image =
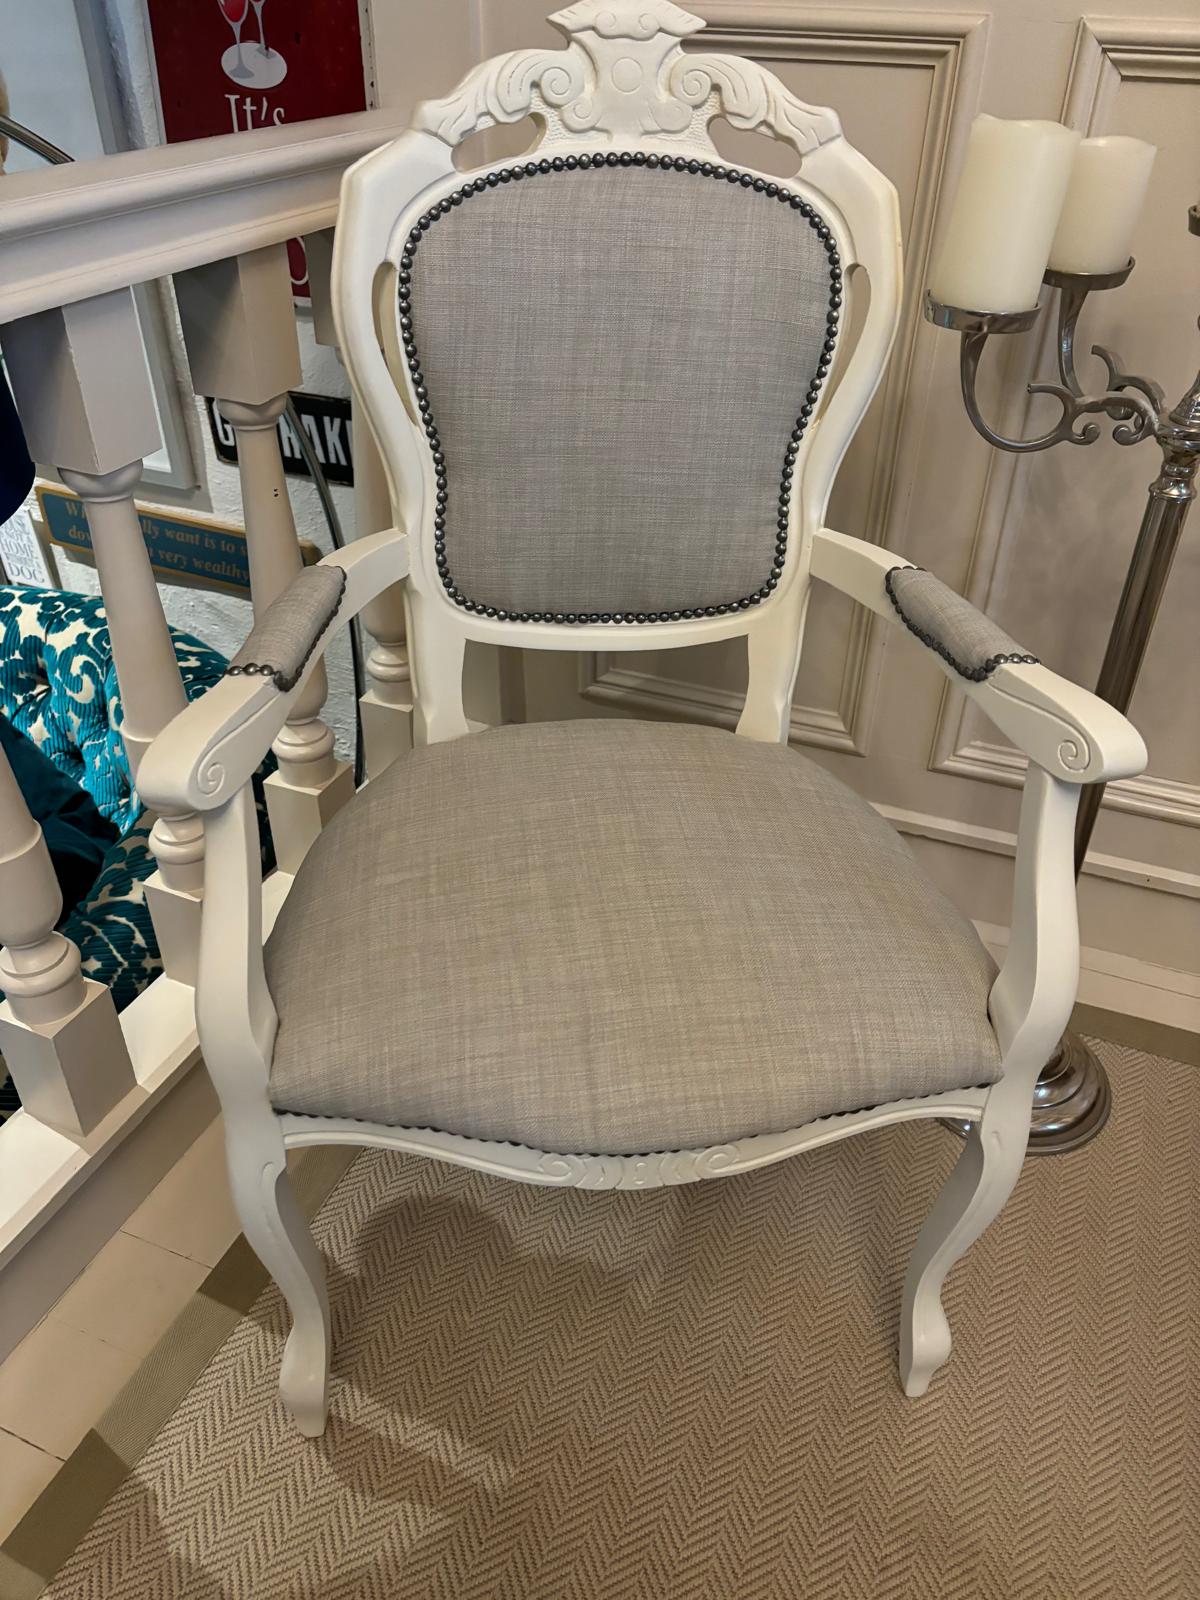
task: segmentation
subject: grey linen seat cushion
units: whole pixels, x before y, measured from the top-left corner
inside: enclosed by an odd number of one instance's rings
[[[302,866],[266,948],[267,975],[281,1019],[268,1091],[276,1109],[427,1128],[563,1152],[633,1153],[707,1146],[901,1098],[995,1082],[1000,1052],[985,1009],[994,966],[970,924],[928,880],[898,836],[867,804],[818,766],[789,749],[698,726],[582,720],[506,727],[415,751],[371,783],[322,833]]]

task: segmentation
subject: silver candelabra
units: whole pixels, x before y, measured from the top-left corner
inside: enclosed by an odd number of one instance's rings
[[[1081,274],[1046,270],[1043,282],[1058,293],[1057,382],[1030,383],[1029,393],[1050,395],[1061,405],[1061,415],[1050,430],[1029,439],[1010,439],[996,432],[981,415],[976,394],[977,371],[985,343],[993,335],[1026,331],[1034,325],[1043,307],[1012,313],[984,313],[942,304],[925,294],[926,319],[961,334],[960,371],[963,401],[973,426],[994,447],[1023,455],[1066,443],[1089,446],[1101,436],[1100,415],[1110,418],[1117,443],[1131,446],[1153,437],[1161,448],[1162,468],[1149,488],[1147,503],[1110,634],[1095,692],[1124,714],[1128,709],[1192,499],[1200,456],[1200,374],[1176,406],[1168,408],[1162,388],[1151,379],[1126,372],[1118,355],[1100,345],[1091,348],[1107,369],[1107,387],[1103,392],[1085,393],[1076,375],[1074,350],[1077,321],[1089,293],[1120,287],[1135,266],[1132,258],[1123,269],[1107,274]],[[1107,1076],[1097,1057],[1075,1033],[1068,1031],[1038,1078],[1031,1123],[1030,1152],[1057,1153],[1078,1147],[1096,1135],[1108,1118],[1112,1098]],[[1105,787],[1099,782],[1083,789],[1075,832],[1075,867],[1077,877],[1084,863]],[[1189,210],[1189,232],[1200,236],[1200,206]]]

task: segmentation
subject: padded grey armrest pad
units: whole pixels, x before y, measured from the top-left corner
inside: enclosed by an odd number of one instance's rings
[[[298,681],[320,637],[338,610],[346,587],[346,574],[341,568],[318,565],[304,569],[272,603],[254,627],[228,668],[227,675],[256,674],[272,677],[281,693],[290,690]]]
[[[885,584],[890,600],[909,631],[948,662],[958,674],[972,681],[982,681],[1001,663],[1036,663],[1038,658],[1028,653],[1002,629],[928,571],[915,567],[895,567],[886,574]]]

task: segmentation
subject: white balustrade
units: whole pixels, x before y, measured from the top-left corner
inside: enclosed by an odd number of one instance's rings
[[[300,386],[301,370],[285,245],[278,244],[176,274],[175,286],[195,392],[213,398],[233,429],[237,441],[253,605],[258,618],[302,568],[302,558],[285,479],[276,426],[291,389]],[[335,759],[333,734],[319,716],[328,692],[324,663],[318,660],[308,673],[291,718],[273,747],[280,769],[267,780],[266,793],[277,859],[282,870],[294,873],[325,822],[353,795],[353,770]]]
[[[363,609],[362,620],[373,642],[365,661],[367,685],[359,703],[367,778],[377,777],[395,758],[411,750],[413,709],[403,585],[398,584]],[[382,460],[365,420],[360,424],[354,407],[353,455],[354,463],[354,536],[360,538],[394,525],[393,512]],[[338,349],[330,296],[333,233],[330,229],[305,237],[316,343]]]
[[[109,989],[82,976],[79,950],[69,938],[54,929],[63,909],[61,893],[40,825],[31,817],[5,754],[0,750],[0,964],[0,988],[7,998],[0,1004],[0,1049],[28,1114],[68,1135],[84,1137],[137,1085]]]
[[[55,464],[65,484],[82,499],[87,514],[123,707],[123,738],[134,779],[144,749],[185,703],[184,688],[132,496],[141,476],[143,456],[159,448],[159,428],[131,291],[126,288],[21,318],[3,328],[4,355],[30,451],[36,461]],[[159,869],[144,886],[166,973],[183,982],[195,985],[203,869],[203,824],[193,812],[156,818],[149,842]]]
[[[385,109],[158,147],[6,176],[0,216],[0,337],[35,460],[61,473],[87,506],[124,706],[126,747],[135,770],[147,744],[184,700],[179,675],[132,501],[142,458],[160,442],[129,286],[175,274],[202,287],[190,352],[197,372],[205,360],[235,376],[210,388],[239,412],[256,606],[261,609],[299,567],[290,515],[271,516],[287,504],[272,431],[276,403],[299,381],[291,301],[280,260],[289,237],[319,235],[335,223],[344,168],[406,128],[404,111]],[[54,928],[62,905],[44,843],[6,768],[0,778],[0,1012],[0,1048],[23,1096],[24,1112],[0,1126],[0,1278],[21,1288],[0,1292],[0,1356],[40,1317],[105,1235],[87,1180],[112,1159],[100,1211],[119,1193],[131,1202],[164,1149],[180,1136],[194,1098],[185,1081],[196,1052],[193,997],[175,978],[194,978],[204,837],[193,816],[162,817],[151,836],[158,867],[146,890],[169,976],[153,983],[118,1019],[108,990],[82,976],[78,950]],[[281,862],[294,866],[319,821],[352,786],[319,722],[325,678],[314,675],[305,704],[281,743],[282,773],[269,789]],[[407,728],[403,609],[376,617],[370,698]],[[388,524],[387,497],[376,485],[359,520],[360,533]],[[44,1227],[77,1194],[87,1221],[68,1230]],[[290,881],[279,873],[264,886],[264,914],[270,919]],[[242,303],[242,316],[203,303],[214,284]],[[240,254],[207,280],[192,271]],[[127,1162],[120,1151],[135,1127],[140,1136]]]

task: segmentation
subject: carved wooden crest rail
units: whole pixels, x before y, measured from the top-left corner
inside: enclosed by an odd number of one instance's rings
[[[544,145],[608,135],[614,144],[655,136],[709,145],[708,124],[722,114],[736,128],[768,132],[803,155],[842,133],[835,112],[800,101],[773,75],[748,58],[685,52],[681,42],[703,29],[705,22],[667,0],[643,0],[637,4],[607,4],[602,0],[580,0],[548,19],[569,39],[566,50],[526,49],[481,64],[446,98],[426,102],[416,110],[414,125],[453,146],[474,130],[533,116],[544,127]]]

